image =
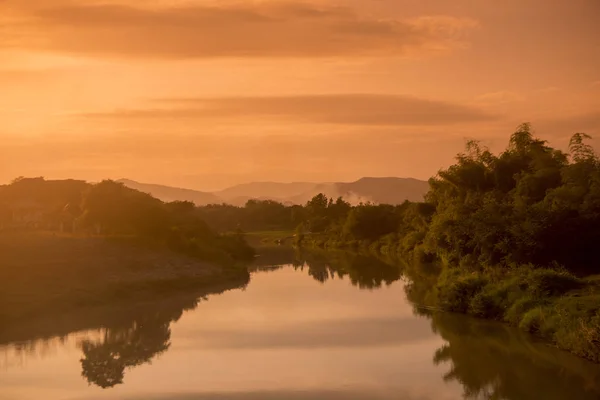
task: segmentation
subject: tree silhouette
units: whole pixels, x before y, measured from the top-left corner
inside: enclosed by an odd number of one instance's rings
[[[109,388],[123,383],[125,369],[148,363],[155,357],[168,350],[170,343],[170,320],[157,316],[153,318],[134,321],[130,327],[109,329],[105,333],[101,341],[84,340],[81,344],[81,348],[85,357],[81,359],[82,369],[82,374],[90,384],[94,384],[103,388]]]

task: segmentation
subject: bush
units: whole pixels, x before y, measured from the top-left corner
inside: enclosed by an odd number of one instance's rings
[[[530,310],[540,305],[539,300],[534,299],[530,296],[525,296],[515,301],[507,310],[504,316],[504,320],[509,323],[513,325],[518,326],[522,319],[524,315]]]
[[[485,278],[477,274],[470,274],[472,275],[462,276],[457,279],[452,279],[452,276],[448,276],[438,284],[438,297],[442,307],[450,311],[467,313],[472,298],[480,292],[487,283]],[[447,275],[452,275],[452,273],[447,273]]]
[[[523,317],[518,327],[528,332],[533,333],[539,332],[543,322],[544,316],[543,311],[541,307],[537,307],[528,311]]]
[[[559,296],[564,294],[572,290],[578,289],[584,286],[583,281],[582,281],[566,271],[560,271],[549,269],[538,269],[532,271],[527,278],[526,282],[528,289],[533,295],[538,297]]]
[[[469,305],[469,313],[482,318],[498,319],[503,316],[504,309],[503,305],[504,301],[503,293],[496,290],[485,290],[484,290],[476,294],[472,299]]]
[[[433,253],[429,252],[425,249],[423,245],[418,245],[416,248],[415,246],[412,256],[413,261],[419,264],[429,264],[434,262],[437,256]]]
[[[551,328],[554,328],[553,332],[552,339],[559,347],[569,351],[577,355],[591,360],[596,362],[600,362],[600,295],[590,295],[581,297],[567,296],[559,299],[555,304],[553,309],[555,316],[555,322]]]

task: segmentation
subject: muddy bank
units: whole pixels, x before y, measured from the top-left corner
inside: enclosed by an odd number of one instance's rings
[[[12,324],[42,317],[59,316],[85,308],[147,300],[154,300],[182,292],[191,293],[217,285],[239,285],[248,281],[248,271],[244,268],[225,267],[214,265],[161,248],[152,249],[121,238],[81,237],[40,233],[12,233],[0,235],[0,333]]]

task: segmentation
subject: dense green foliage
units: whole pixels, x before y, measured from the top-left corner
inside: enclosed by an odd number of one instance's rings
[[[290,207],[274,201],[249,200],[244,207],[239,207],[227,204],[219,204],[197,207],[198,215],[213,229],[224,232],[241,230],[246,231],[287,230],[292,230],[303,220],[302,207],[298,206]]]
[[[82,224],[100,227],[103,231],[113,234],[134,234],[140,237],[167,244],[170,248],[208,260],[226,262],[228,258],[235,260],[248,260],[252,258],[253,252],[240,235],[219,235],[213,232],[208,226],[197,214],[193,203],[185,202],[164,203],[146,194],[127,188],[121,184],[110,181],[106,181],[91,187],[84,199],[83,205]]]
[[[558,264],[577,274],[588,274],[600,272],[594,247],[600,238],[600,162],[583,134],[575,134],[570,142],[570,155],[552,148],[544,141],[534,137],[528,124],[524,124],[511,136],[508,148],[497,156],[473,140],[467,143],[466,152],[457,156],[457,162],[430,180],[430,190],[423,203],[407,203],[397,206],[362,204],[348,209],[343,222],[324,211],[313,213],[310,206],[306,206],[307,221],[319,215],[328,215],[328,223],[322,223],[319,232],[327,233],[314,240],[324,246],[340,244],[385,247],[385,251],[420,257],[438,258],[449,265],[461,265],[464,269],[478,270],[486,266],[521,264],[529,263],[539,266]]]
[[[599,267],[595,262],[595,245],[600,237],[600,164],[593,150],[584,141],[587,137],[582,134],[574,135],[570,143],[570,155],[549,147],[544,141],[534,138],[528,125],[522,125],[512,136],[507,150],[496,156],[472,142],[467,145],[467,154],[460,154],[455,164],[430,181],[431,187],[427,200],[437,208],[424,241],[427,251],[435,252],[446,261],[453,263],[464,261],[466,257],[475,265],[506,263],[532,263],[539,265],[557,263],[577,272],[597,272]]]
[[[434,274],[416,274],[430,285],[413,284],[415,292],[424,293],[435,307],[506,321],[552,340],[558,346],[600,362],[600,285],[593,275],[600,274],[596,245],[600,240],[600,160],[588,143],[589,136],[578,132],[570,139],[568,153],[555,149],[533,135],[529,124],[523,124],[511,135],[506,150],[496,155],[475,141],[468,141],[465,152],[455,157],[457,162],[430,179],[430,190],[422,203],[406,202],[398,206],[369,204],[352,205],[340,198],[331,200],[321,193],[304,205],[286,205],[271,201],[250,201],[243,207],[220,205],[197,207],[190,203],[163,203],[149,196],[109,181],[87,187],[86,191],[69,191],[55,204],[81,204],[67,209],[81,226],[112,234],[127,234],[162,242],[177,250],[211,259],[246,259],[252,255],[242,236],[245,231],[295,231],[294,240],[297,245],[336,248],[366,249],[409,260],[416,265],[441,264]],[[0,189],[0,199],[10,200],[16,192],[29,190],[41,181],[20,180]],[[41,191],[44,202],[56,198],[56,189]],[[0,202],[0,224],[7,218],[6,201]],[[58,216],[64,214],[65,208],[53,207]],[[77,193],[82,193],[79,203],[75,199]]]
[[[277,206],[286,224],[277,227],[283,230],[301,219],[297,226],[295,240],[298,245],[337,248],[366,249],[410,260],[417,265],[436,263],[442,266],[433,276],[417,276],[416,280],[425,278],[429,285],[419,288],[435,307],[505,321],[547,338],[562,348],[600,362],[600,284],[590,276],[600,273],[596,247],[600,240],[600,160],[587,142],[588,135],[577,133],[570,139],[569,154],[556,149],[534,136],[528,124],[522,124],[510,138],[508,148],[496,155],[475,141],[467,142],[466,151],[457,156],[456,163],[430,179],[430,189],[423,203],[406,202],[400,206],[365,204],[352,206],[341,199],[335,201],[319,194],[303,207]],[[247,207],[237,209],[241,215],[258,211]],[[265,210],[275,205],[263,203]]]
[[[67,230],[82,234],[90,234],[108,236],[131,236],[151,245],[167,246],[172,249],[205,260],[228,264],[252,259],[254,252],[240,234],[217,234],[202,220],[193,203],[185,202],[177,202],[165,203],[147,194],[126,187],[113,181],[104,181],[93,185],[80,181],[48,181],[41,178],[19,178],[9,185],[0,187],[0,228],[9,229]]]

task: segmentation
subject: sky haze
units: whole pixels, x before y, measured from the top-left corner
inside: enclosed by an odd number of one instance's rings
[[[0,181],[7,182],[20,175],[93,180],[128,177],[135,180],[210,190],[248,181],[349,181],[364,176],[395,176],[425,179],[451,163],[467,137],[478,139],[495,150],[503,148],[516,125],[529,120],[539,135],[564,149],[571,134],[582,131],[594,136],[600,136],[600,6],[597,0],[550,1],[434,0],[267,0],[263,1],[197,0],[0,0]]]

